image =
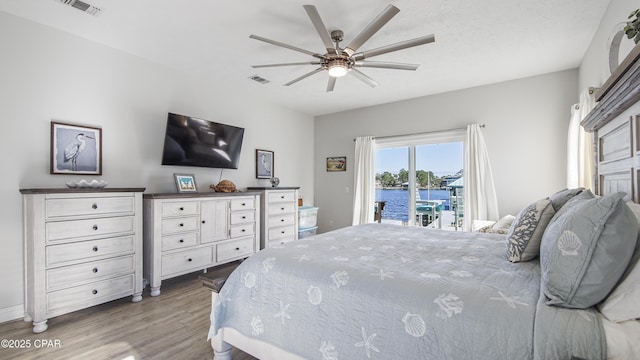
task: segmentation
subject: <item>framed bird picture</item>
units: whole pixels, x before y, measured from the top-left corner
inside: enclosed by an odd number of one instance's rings
[[[56,122],[52,121],[51,128],[50,174],[77,174],[102,175],[102,129],[93,127]]]
[[[256,149],[256,178],[261,179],[269,179],[274,177],[274,151]]]

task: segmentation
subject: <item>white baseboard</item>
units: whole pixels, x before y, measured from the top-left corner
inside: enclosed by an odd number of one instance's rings
[[[0,323],[2,323],[18,319],[22,319],[25,315],[24,310],[24,304],[19,304],[21,305],[17,305],[5,308],[0,308]]]

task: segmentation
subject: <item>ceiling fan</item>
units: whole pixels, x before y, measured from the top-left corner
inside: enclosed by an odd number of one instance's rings
[[[339,46],[343,39],[343,32],[339,30],[328,31],[315,6],[311,5],[303,6],[320,37],[326,49],[326,53],[322,54],[310,51],[291,45],[252,34],[250,38],[313,56],[316,60],[308,62],[283,63],[259,65],[252,65],[253,68],[260,68],[305,65],[319,65],[319,67],[283,85],[289,86],[319,72],[328,71],[329,77],[326,92],[332,92],[337,78],[349,73],[372,87],[378,86],[377,82],[356,68],[366,68],[364,67],[405,70],[416,70],[419,64],[372,61],[365,61],[365,59],[387,53],[430,43],[435,41],[434,35],[428,35],[384,46],[375,49],[359,52],[355,52],[401,10],[391,4],[375,18],[369,25],[344,48]]]

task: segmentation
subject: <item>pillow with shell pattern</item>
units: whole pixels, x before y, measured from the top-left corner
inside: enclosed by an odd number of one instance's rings
[[[633,214],[623,200],[625,193],[617,193],[602,197],[589,199],[585,198],[564,205],[561,211],[548,226],[543,237],[540,250],[540,256],[542,280],[542,290],[548,299],[546,304],[570,308],[588,308],[605,299],[622,276],[632,256],[638,238],[638,224]]]

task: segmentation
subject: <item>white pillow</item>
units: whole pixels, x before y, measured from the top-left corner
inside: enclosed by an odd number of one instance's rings
[[[473,220],[472,225],[472,230],[473,232],[477,232],[480,230],[484,228],[491,228],[495,223],[496,225],[496,221],[486,220]]]
[[[640,319],[640,281],[640,232],[639,235],[639,241],[636,247],[633,258],[622,279],[619,283],[603,302],[597,306],[600,311],[609,321],[619,322],[636,319]],[[640,224],[640,205],[631,202],[627,202],[628,207],[630,208]]]
[[[497,230],[509,230],[512,224],[515,219],[515,216],[511,215],[506,215],[493,225],[492,229]]]

